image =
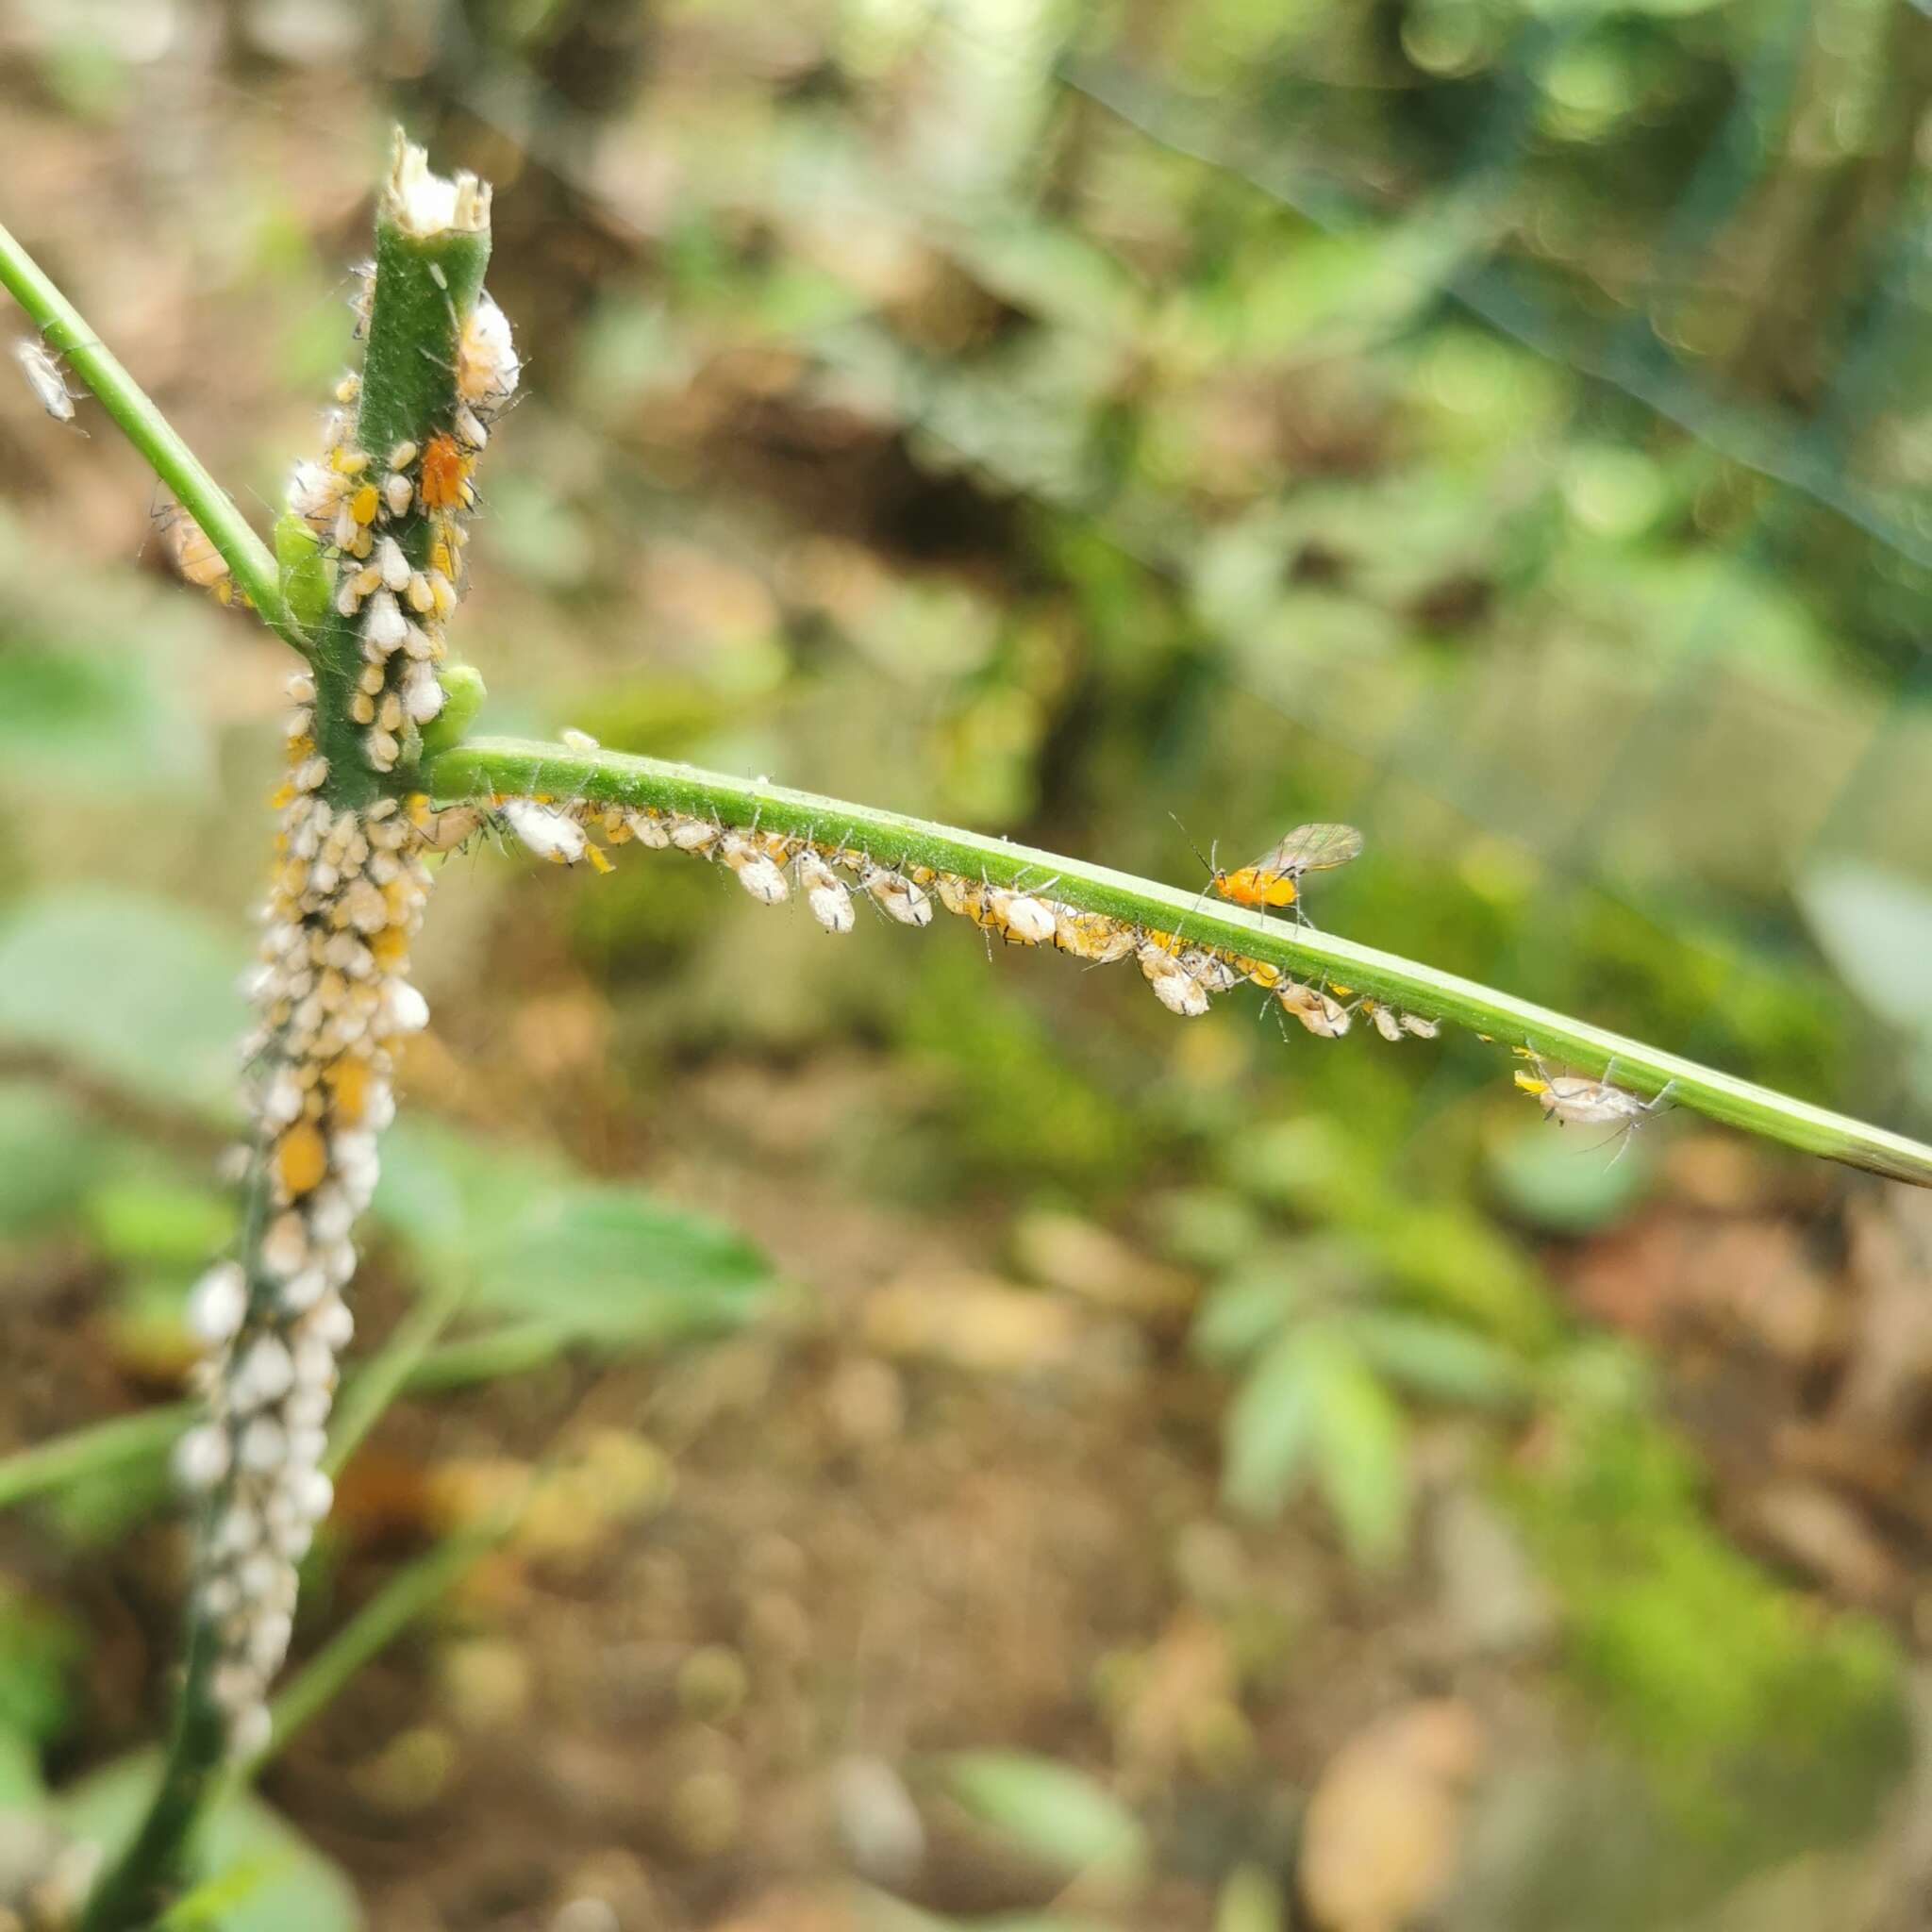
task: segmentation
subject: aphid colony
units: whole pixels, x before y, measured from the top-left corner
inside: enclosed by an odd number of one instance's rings
[[[175,1472],[185,1489],[206,1498],[198,1611],[218,1644],[209,1690],[227,1721],[234,1753],[250,1756],[268,1740],[266,1689],[288,1647],[299,1561],[330,1502],[331,1485],[321,1466],[340,1353],[354,1330],[342,1291],[356,1267],[350,1231],[376,1185],[376,1137],[392,1117],[392,1049],[427,1021],[427,1007],[404,974],[430,879],[415,825],[394,800],[378,799],[363,810],[331,808],[323,796],[328,763],[313,747],[313,679],[304,671],[291,683],[288,779],[275,796],[281,813],[258,965],[248,987],[258,1023],[246,1043],[258,1227],[245,1262],[223,1262],[203,1278],[191,1299],[190,1322],[209,1353],[199,1372],[209,1412],[176,1446]]]
[[[458,602],[466,533],[463,518],[475,505],[473,466],[489,437],[488,424],[513,397],[522,370],[503,311],[483,292],[456,333],[453,408],[448,427],[435,429],[422,444],[406,440],[378,454],[358,448],[350,411],[360,396],[360,377],[351,371],[335,391],[341,408],[327,419],[324,458],[295,465],[287,502],[336,553],[334,610],[358,626],[362,661],[349,707],[368,766],[382,774],[394,770],[416,733],[440,714],[445,697],[436,668],[446,656],[444,627]]]
[[[209,1353],[200,1371],[208,1416],[179,1441],[175,1467],[183,1486],[202,1500],[196,1615],[214,1643],[208,1686],[239,1757],[268,1742],[266,1690],[288,1648],[299,1561],[331,1501],[323,1464],[338,1357],[354,1330],[343,1292],[357,1263],[350,1232],[377,1183],[377,1137],[392,1117],[393,1050],[428,1021],[425,1003],[405,975],[429,883],[425,829],[395,796],[342,805],[319,742],[317,674],[304,669],[291,682],[287,779],[274,800],[280,813],[258,965],[248,989],[258,1020],[245,1050],[252,1141],[243,1163],[250,1197],[245,1253],[213,1269],[193,1291],[190,1320]],[[442,625],[455,608],[473,459],[488,437],[484,420],[510,399],[520,370],[502,314],[485,295],[459,328],[450,425],[376,455],[356,448],[349,409],[360,393],[357,375],[342,378],[322,460],[296,466],[290,503],[333,548],[335,609],[359,641],[359,674],[345,701],[366,765],[386,774],[399,763],[406,737],[441,710]],[[413,234],[482,224],[472,177],[438,183],[416,150],[401,147],[386,204],[389,216]]]
[[[724,826],[710,819],[681,812],[503,797],[489,806],[455,806],[434,813],[421,801],[416,815],[427,843],[443,851],[461,843],[491,818],[500,820],[535,856],[558,863],[609,869],[610,860],[590,834],[594,829],[607,846],[633,841],[651,848],[678,850],[724,864],[750,896],[765,906],[785,903],[796,884],[815,920],[829,933],[850,933],[856,923],[854,889],[889,919],[916,928],[930,924],[937,906],[1006,943],[1056,948],[1092,965],[1134,958],[1160,1004],[1185,1018],[1206,1014],[1212,997],[1249,984],[1263,989],[1288,1016],[1322,1039],[1347,1034],[1355,1010],[1366,1011],[1384,1039],[1435,1038],[1437,1023],[1363,1000],[1345,1005],[1346,990],[1303,985],[1266,961],[1188,941],[1181,934],[1144,927],[1049,897],[1051,879],[1037,887],[1001,886],[917,864],[891,864],[845,844]]]

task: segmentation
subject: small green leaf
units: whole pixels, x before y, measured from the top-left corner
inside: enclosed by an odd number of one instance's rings
[[[53,1087],[42,1083],[22,1081],[0,1084],[0,1238],[34,1235],[69,1218],[76,1208],[86,1184],[95,1172],[91,1133],[75,1107]]]
[[[1071,1877],[1090,1874],[1128,1880],[1144,1867],[1147,1849],[1143,1829],[1135,1815],[1095,1780],[1065,1764],[1020,1753],[976,1752],[951,1755],[943,1761],[946,1779],[953,1795],[973,1816],[1016,1846]]]
[[[275,519],[273,534],[282,596],[290,613],[304,631],[312,630],[329,611],[330,585],[319,538],[304,519],[287,510]]]
[[[0,927],[0,1040],[54,1053],[145,1096],[176,1106],[228,1112],[234,1080],[234,1048],[244,1025],[244,1011],[233,979],[246,950],[242,941],[167,902],[104,887],[48,891],[20,903]]]
[[[1325,1357],[1336,1346],[1324,1324],[1302,1323],[1280,1337],[1257,1360],[1229,1408],[1224,1426],[1225,1450],[1223,1489],[1229,1505],[1250,1514],[1272,1517],[1287,1500],[1309,1449],[1315,1423],[1315,1393]]]
[[[84,1216],[90,1233],[107,1258],[124,1263],[191,1268],[201,1265],[232,1231],[235,1216],[228,1203],[213,1191],[158,1177],[129,1177],[95,1188],[85,1200]]]
[[[71,1713],[73,1681],[88,1648],[81,1627],[48,1605],[30,1598],[10,1585],[0,1586],[0,1733],[14,1734],[42,1745],[56,1740],[67,1727]]]
[[[1253,1354],[1291,1318],[1303,1301],[1297,1283],[1277,1266],[1238,1272],[1218,1283],[1206,1298],[1191,1334],[1191,1346],[1203,1360],[1223,1365],[1236,1363]]]
[[[1653,1172],[1641,1127],[1634,1129],[1563,1128],[1531,1118],[1488,1149],[1487,1176],[1501,1206],[1530,1226],[1563,1235],[1584,1234],[1608,1225],[1624,1214],[1651,1183]],[[1640,1144],[1619,1148],[1613,1144],[1619,1132],[1635,1132]]]
[[[1527,1382],[1522,1364],[1499,1345],[1459,1324],[1401,1310],[1384,1309],[1362,1313],[1351,1324],[1351,1337],[1372,1367],[1416,1393],[1432,1399],[1488,1407],[1505,1405],[1523,1396]]]
[[[422,755],[426,758],[450,748],[461,741],[480,711],[488,691],[479,670],[467,663],[445,663],[438,673],[444,693],[443,707],[434,721],[422,729]]]
[[[1334,1350],[1326,1356],[1313,1388],[1314,1421],[1312,1449],[1318,1483],[1353,1557],[1364,1564],[1382,1565],[1400,1553],[1410,1510],[1405,1419],[1381,1380],[1350,1350]]]
[[[219,1805],[209,1821],[202,1842],[205,1874],[196,1891],[205,1896],[217,1886],[222,1889],[221,1932],[358,1932],[364,1921],[354,1890],[341,1870],[254,1794],[242,1791]],[[141,1820],[159,1774],[158,1754],[147,1751],[115,1762],[58,1795],[53,1806],[58,1818],[76,1835],[111,1847],[125,1842]]]

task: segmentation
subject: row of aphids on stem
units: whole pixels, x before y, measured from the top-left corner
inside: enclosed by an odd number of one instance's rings
[[[1360,1013],[1385,1041],[1437,1037],[1440,1023],[1337,985],[1299,982],[1266,961],[1063,903],[1051,896],[1052,879],[1034,887],[1004,886],[905,860],[890,862],[842,841],[727,826],[701,814],[502,795],[487,806],[460,805],[435,810],[421,797],[412,806],[428,846],[452,851],[491,823],[510,831],[535,857],[609,872],[612,861],[599,843],[678,850],[725,865],[750,897],[764,905],[783,904],[796,888],[820,925],[832,934],[850,933],[856,923],[854,889],[892,922],[920,928],[931,923],[935,908],[964,918],[1004,943],[1053,947],[1092,965],[1134,958],[1160,1004],[1184,1018],[1206,1014],[1213,998],[1246,984],[1262,988],[1280,1012],[1320,1039],[1341,1038]],[[1210,868],[1212,890],[1234,902],[1274,909],[1298,904],[1304,875],[1341,864],[1360,853],[1362,838],[1353,827],[1325,824],[1299,826],[1254,863],[1232,873]],[[1557,1124],[1607,1124],[1628,1131],[1662,1106],[1670,1089],[1646,1103],[1605,1079],[1554,1073],[1531,1054],[1537,1071],[1515,1078]],[[594,741],[575,731],[565,736],[574,750],[594,750]]]

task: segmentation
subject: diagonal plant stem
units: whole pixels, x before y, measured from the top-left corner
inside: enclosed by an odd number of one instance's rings
[[[267,625],[291,646],[306,652],[308,643],[282,599],[275,558],[234,504],[148,396],[14,236],[0,225],[0,280],[37,326],[47,346],[60,353],[133,445],[195,521],[231,570],[234,581]]]
[[[649,758],[530,741],[483,737],[458,745],[436,758],[425,774],[436,799],[447,802],[518,795],[655,808],[867,850],[885,863],[921,865],[1005,887],[1046,888],[1063,904],[1262,961],[1302,979],[1323,979],[1418,1014],[1459,1024],[1509,1048],[1523,1046],[1602,1076],[1613,1065],[1617,1082],[1650,1094],[1671,1084],[1674,1103],[1794,1148],[1916,1185],[1932,1186],[1932,1148],[1454,974],[1356,942],[1074,858],[858,804]]]

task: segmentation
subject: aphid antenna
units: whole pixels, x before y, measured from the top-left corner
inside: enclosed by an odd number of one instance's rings
[[[1218,840],[1210,841],[1210,853],[1206,856],[1202,855],[1184,824],[1172,810],[1169,815],[1183,833],[1184,839],[1198,860],[1208,873],[1211,880],[1222,876],[1216,862],[1218,856]]]

